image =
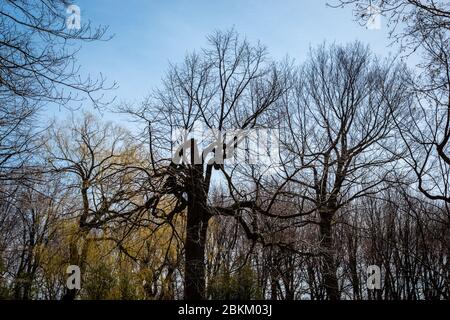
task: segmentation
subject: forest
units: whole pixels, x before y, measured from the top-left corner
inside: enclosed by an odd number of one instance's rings
[[[371,17],[364,13],[373,4],[389,23],[389,39],[401,48],[402,56],[379,56],[365,42],[353,41],[312,46],[306,59],[273,59],[265,44],[249,40],[238,29],[207,30],[203,48],[187,53],[179,63],[169,63],[159,86],[133,104],[105,99],[104,93],[114,91],[117,84],[103,77],[83,77],[76,57],[83,43],[114,40],[107,28],[84,20],[78,28],[68,28],[66,8],[73,2],[62,0],[0,0],[0,299],[32,300],[450,300],[450,2],[445,0],[331,0],[328,10],[351,7],[359,24],[365,25]],[[62,122],[42,117],[44,108],[70,108],[74,103],[83,105],[83,110],[73,110]],[[76,266],[80,276],[79,286],[69,286],[68,266]],[[380,277],[372,283],[370,270],[375,266]],[[101,116],[106,111],[114,115],[112,120]]]

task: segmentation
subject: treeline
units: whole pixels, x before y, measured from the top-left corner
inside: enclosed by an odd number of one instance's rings
[[[1,248],[2,255],[0,292],[3,299],[62,299],[66,293],[67,265],[74,263],[71,248],[74,244],[79,255],[77,263],[83,266],[82,289],[76,296],[82,299],[183,299],[184,260],[183,241],[184,215],[171,226],[150,222],[154,217],[141,216],[138,221],[111,223],[84,236],[77,220],[82,201],[79,188],[69,189],[62,179],[52,176],[44,185],[20,186],[6,199],[2,198]],[[332,225],[340,296],[345,299],[448,299],[449,288],[448,251],[448,210],[427,200],[422,196],[413,194],[406,187],[388,189],[374,198],[362,199],[340,211]],[[291,226],[281,226],[275,221],[264,221],[264,227],[268,229],[266,237],[285,244],[284,246],[264,246],[247,238],[235,218],[217,217],[211,222],[206,245],[206,258],[207,298],[216,299],[326,299],[323,275],[324,269],[321,253],[321,241],[316,225],[302,226],[302,220],[290,222]],[[370,264],[381,267],[382,283],[380,290],[367,290],[367,268]],[[99,189],[108,187],[96,185]]]
[[[411,69],[401,59],[376,57],[362,42],[324,45],[311,49],[308,58],[300,64],[293,60],[273,61],[261,43],[252,44],[234,30],[212,33],[201,51],[187,55],[182,63],[170,65],[161,85],[139,104],[110,104],[109,109],[128,122],[128,129],[94,116],[98,111],[79,113],[63,121],[43,122],[38,112],[51,102],[68,106],[75,101],[91,102],[101,110],[106,102],[96,95],[108,88],[103,79],[82,81],[71,63],[75,63],[71,42],[103,39],[105,28],[91,31],[90,24],[69,32],[61,25],[63,2],[6,1],[1,10],[0,26],[5,29],[0,48],[0,142],[0,297],[6,299],[405,299],[449,299],[450,199],[449,182],[450,94],[449,6],[421,6],[413,1],[380,4],[380,9],[415,18],[404,30],[405,50],[421,51],[424,65]],[[266,132],[275,132],[259,152],[237,160],[234,151],[261,144]],[[81,289],[66,286],[67,266],[78,266],[81,271]],[[369,265],[381,268],[381,286],[373,290],[367,286]],[[201,141],[195,134],[199,127],[205,135]],[[41,46],[42,37],[55,46]],[[273,157],[267,161],[266,148]],[[360,7],[365,1],[352,1]],[[47,13],[32,16],[29,12]]]

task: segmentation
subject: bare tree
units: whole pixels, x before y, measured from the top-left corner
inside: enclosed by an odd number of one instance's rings
[[[19,100],[29,100],[41,102],[55,102],[59,104],[63,104],[76,99],[75,93],[84,92],[94,104],[102,102],[94,94],[103,89],[104,79],[91,79],[81,80],[79,76],[75,56],[77,49],[74,45],[81,41],[92,41],[104,38],[106,27],[92,28],[90,24],[83,19],[79,26],[72,28],[66,25],[68,7],[72,2],[63,0],[30,2],[21,0],[17,1],[6,0],[0,4],[0,28],[1,32],[0,43],[0,99],[14,97]]]
[[[102,91],[116,85],[107,86],[103,77],[93,78],[88,76],[84,79],[80,76],[76,58],[81,42],[109,39],[104,36],[106,31],[106,27],[92,28],[87,19],[83,19],[79,26],[71,29],[67,24],[70,1],[61,0],[25,1],[7,0],[1,2],[0,7],[0,145],[0,180],[4,183],[32,178],[25,170],[25,166],[31,167],[32,152],[39,146],[36,142],[36,136],[39,131],[35,120],[41,107],[48,104],[65,105],[88,98],[95,106],[103,106]]]
[[[168,214],[170,218],[186,209],[185,268],[185,299],[203,299],[205,295],[205,244],[209,219],[216,214],[234,215],[242,206],[241,199],[231,200],[230,206],[222,207],[214,207],[209,204],[209,195],[212,177],[214,172],[225,174],[227,181],[231,182],[222,163],[211,160],[211,154],[223,154],[222,145],[224,149],[235,143],[235,136],[224,137],[227,130],[244,130],[256,127],[261,116],[274,107],[274,103],[286,89],[285,85],[286,81],[282,71],[274,64],[267,60],[265,48],[259,44],[253,46],[245,40],[241,40],[235,30],[227,32],[217,32],[208,37],[209,47],[200,54],[195,53],[187,56],[183,64],[171,66],[161,89],[138,110],[127,110],[145,122],[150,152],[160,156],[154,159],[153,167],[162,166],[168,181],[161,193],[173,195],[175,211]],[[178,150],[174,155],[170,152],[172,145],[170,138],[175,130],[182,129],[189,133],[202,127],[206,130],[214,130],[219,133],[221,144],[212,148],[204,141],[197,145],[198,149],[191,150],[191,161],[172,161],[172,159],[188,159],[186,151]],[[229,192],[235,192],[231,183]],[[156,136],[155,132],[163,133]],[[196,150],[199,156],[195,157]]]
[[[137,160],[135,156],[137,148],[131,141],[126,131],[109,123],[104,124],[97,120],[90,114],[85,114],[81,120],[73,119],[70,125],[63,127],[52,127],[46,145],[46,159],[50,171],[63,176],[68,189],[73,190],[79,200],[67,215],[67,219],[76,219],[78,230],[74,235],[71,243],[69,263],[83,268],[89,248],[90,238],[92,230],[99,230],[113,221],[120,223],[126,221],[131,224],[134,215],[139,215],[146,212],[154,202],[154,198],[143,200],[140,196],[145,180],[140,178],[141,171],[135,169]],[[77,291],[69,290],[66,298],[74,298]]]
[[[297,87],[287,98],[287,117],[285,130],[288,134],[284,146],[289,152],[284,171],[296,173],[288,181],[296,186],[303,210],[298,215],[308,215],[317,211],[321,247],[324,259],[323,270],[324,284],[329,299],[339,299],[336,259],[332,236],[332,228],[337,212],[356,199],[375,195],[387,185],[383,182],[390,181],[400,153],[393,140],[395,126],[394,117],[403,111],[408,100],[405,96],[404,74],[401,66],[389,61],[381,62],[372,56],[369,50],[360,43],[354,43],[346,46],[322,46],[311,52],[310,57],[301,70]]]
[[[390,30],[390,37],[409,55],[416,53],[420,56],[421,61],[417,68],[421,73],[410,80],[410,92],[416,99],[415,103],[411,104],[410,112],[398,120],[400,134],[408,148],[409,155],[406,159],[417,178],[419,190],[431,199],[450,202],[449,183],[450,160],[449,156],[450,118],[450,3],[445,1],[398,0],[384,1],[349,0],[343,1],[339,0],[340,5],[354,5],[357,19],[364,24],[370,18],[367,9],[370,5],[377,8],[379,14],[386,16]]]

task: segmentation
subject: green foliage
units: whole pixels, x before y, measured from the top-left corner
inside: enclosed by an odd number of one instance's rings
[[[82,289],[84,298],[92,300],[99,300],[112,299],[112,290],[116,283],[116,280],[113,274],[112,267],[102,262],[90,268],[85,279],[84,278]]]
[[[119,297],[116,297],[122,300],[135,300],[139,298],[137,294],[136,293],[136,283],[131,275],[127,273],[123,272],[122,271],[119,278],[118,285]]]
[[[0,300],[4,300],[10,298],[11,294],[6,282],[4,279],[4,276],[6,269],[3,262],[2,258],[0,256]]]
[[[261,291],[257,283],[257,279],[253,270],[247,263],[233,274],[227,270],[222,270],[218,276],[210,280],[208,288],[208,294],[211,299],[218,300],[243,300],[262,299]]]
[[[5,282],[1,277],[0,279],[0,300],[5,300],[11,298],[11,294],[9,289]]]

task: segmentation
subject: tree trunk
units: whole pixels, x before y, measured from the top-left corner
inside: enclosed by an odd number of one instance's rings
[[[332,228],[331,223],[334,212],[330,210],[320,211],[320,224],[321,244],[323,252],[324,274],[323,272],[324,284],[327,295],[327,299],[332,300],[339,300],[340,298],[337,277],[337,267],[335,258],[335,254],[333,245],[332,232]]]
[[[82,230],[76,239],[72,239],[69,248],[69,265],[77,265],[80,269],[81,274],[81,278],[83,277],[83,273],[85,264],[87,257],[87,253],[89,246],[89,241],[85,238],[87,238],[88,230]],[[71,301],[76,299],[79,290],[75,289],[68,289],[66,286],[65,292],[61,300],[67,300]],[[79,243],[80,239],[82,243],[81,255],[78,250]]]
[[[204,260],[205,252],[205,246],[208,221],[205,217],[204,210],[197,205],[188,208],[185,247],[185,299],[190,300],[201,300],[205,298],[205,264]]]
[[[353,299],[360,300],[362,298],[361,294],[358,271],[357,251],[358,249],[358,235],[356,230],[350,228],[348,236],[349,266],[351,281],[353,292]]]
[[[276,271],[273,270],[274,267],[272,267],[270,279],[271,287],[271,300],[277,300],[278,298],[277,281],[278,280],[276,275]]]
[[[192,183],[190,192],[188,192],[187,224],[186,228],[185,251],[185,300],[201,300],[205,299],[205,249],[207,229],[208,228],[209,214],[207,207],[206,194],[200,169],[196,166],[193,170],[194,183]]]

